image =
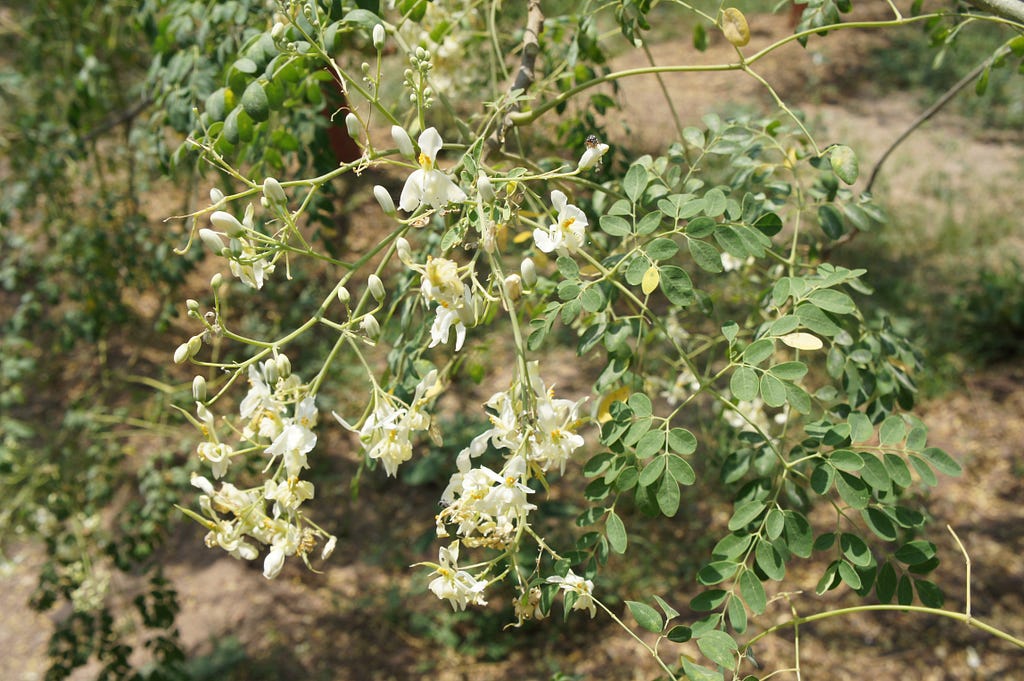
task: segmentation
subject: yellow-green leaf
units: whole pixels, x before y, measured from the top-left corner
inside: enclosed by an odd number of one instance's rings
[[[658,287],[660,280],[660,270],[655,266],[650,266],[644,274],[642,279],[641,286],[642,291],[645,295],[649,295]]]

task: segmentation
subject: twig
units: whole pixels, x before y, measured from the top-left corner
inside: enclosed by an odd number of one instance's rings
[[[965,606],[966,624],[971,625],[971,563],[970,558],[966,550],[958,536],[951,526],[947,524],[947,529],[953,537],[957,544],[964,558],[966,566]]]
[[[535,65],[537,56],[539,52],[539,37],[543,29],[544,15],[539,0],[529,0],[526,26],[524,36],[521,61],[515,79],[510,88],[510,92],[517,98],[527,91],[535,80]],[[515,124],[512,115],[521,109],[521,100],[516,100],[510,105],[496,131],[487,141],[487,151],[494,151],[500,149],[504,144],[507,133]]]
[[[996,16],[1022,23],[1024,23],[1024,3],[1019,0],[968,0],[969,4],[988,12]]]

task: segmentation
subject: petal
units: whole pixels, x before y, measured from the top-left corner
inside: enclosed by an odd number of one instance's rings
[[[551,192],[551,198],[552,204],[560,213],[567,203],[567,196],[561,191],[556,189]]]
[[[544,253],[550,253],[558,246],[551,238],[549,234],[546,230],[540,228],[536,228],[533,233],[536,247]]]
[[[421,152],[425,155],[433,162],[436,158],[437,153],[443,146],[443,141],[436,128],[430,127],[422,132],[418,139],[418,142]]]
[[[423,170],[415,170],[407,179],[402,191],[399,205],[401,209],[407,212],[413,212],[423,203],[423,186],[425,178],[425,174]]]

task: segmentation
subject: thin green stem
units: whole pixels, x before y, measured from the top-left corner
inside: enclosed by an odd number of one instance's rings
[[[592,600],[615,622],[641,645],[645,649],[647,650],[672,681],[678,681],[678,677],[673,672],[669,666],[664,662],[654,649],[641,638],[628,626],[606,606],[599,600],[595,598]]]

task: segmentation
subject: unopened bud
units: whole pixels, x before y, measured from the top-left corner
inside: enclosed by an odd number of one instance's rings
[[[331,556],[336,546],[337,540],[337,536],[331,536],[326,543],[322,551],[321,558],[325,560]]]
[[[271,205],[285,205],[287,202],[287,197],[280,183],[274,177],[268,177],[264,180],[263,187],[263,195]]]
[[[271,386],[275,386],[279,379],[281,378],[277,363],[272,360],[268,360],[262,365],[262,370],[266,383]]]
[[[194,377],[192,385],[192,394],[195,401],[200,402],[205,401],[207,394],[207,386],[206,379],[202,376],[198,375]]]
[[[522,281],[526,288],[530,289],[537,283],[537,276],[535,264],[531,258],[525,258],[521,264],[521,273]]]
[[[281,378],[287,378],[291,373],[291,366],[289,358],[285,355],[281,354],[276,357],[276,365]]]
[[[506,276],[503,282],[503,288],[508,300],[515,301],[521,296],[523,289],[521,276],[517,274],[511,274]]]
[[[215,205],[219,203],[224,200],[225,196],[221,190],[217,188],[210,188],[209,195],[211,203]]]
[[[380,185],[375,185],[373,191],[375,198],[385,214],[391,216],[396,215],[396,209],[393,199],[387,189]]]
[[[384,26],[381,24],[376,24],[373,29],[372,34],[372,40],[374,48],[379,51],[383,48],[386,38],[386,32]]]
[[[403,237],[398,237],[396,240],[396,251],[400,261],[404,264],[409,265],[412,261],[411,246],[407,240]]]
[[[280,38],[286,29],[286,25],[279,21],[275,22],[271,30],[271,37],[276,40]]]
[[[379,337],[380,331],[380,325],[372,314],[367,314],[363,319],[361,323],[361,327],[363,331],[371,340],[375,340]]]
[[[174,364],[183,364],[189,357],[189,345],[187,342],[178,346],[175,351],[173,357]]]
[[[341,285],[337,290],[336,294],[339,300],[342,304],[347,306],[350,301],[351,297],[349,292],[347,288]]]
[[[202,228],[199,232],[199,236],[208,249],[213,253],[220,256],[225,246],[222,239],[218,233],[210,229]]]
[[[198,316],[200,305],[198,301],[194,299],[186,299],[186,307],[189,312],[196,313]]]
[[[477,182],[477,188],[481,198],[484,203],[490,203],[494,201],[496,197],[492,184],[488,176],[482,171],[479,174]]]
[[[391,131],[392,137],[400,153],[411,160],[416,158],[415,150],[411,139],[405,129],[397,125],[393,125]]]
[[[222,273],[218,272],[211,277],[210,284],[211,289],[215,290],[219,289],[223,281],[223,277]]]
[[[375,274],[370,274],[368,278],[368,289],[375,300],[379,302],[383,300],[386,294],[385,288],[383,283],[379,276]]]
[[[245,230],[242,224],[232,215],[224,211],[216,211],[210,217],[211,222],[214,226],[223,231],[233,238],[244,234]]]
[[[202,334],[198,334],[189,339],[188,344],[188,354],[189,358],[194,357],[198,353],[202,346],[202,340],[203,338]]]
[[[345,117],[345,123],[348,134],[354,140],[359,141],[363,136],[363,126],[357,115],[350,111]]]

